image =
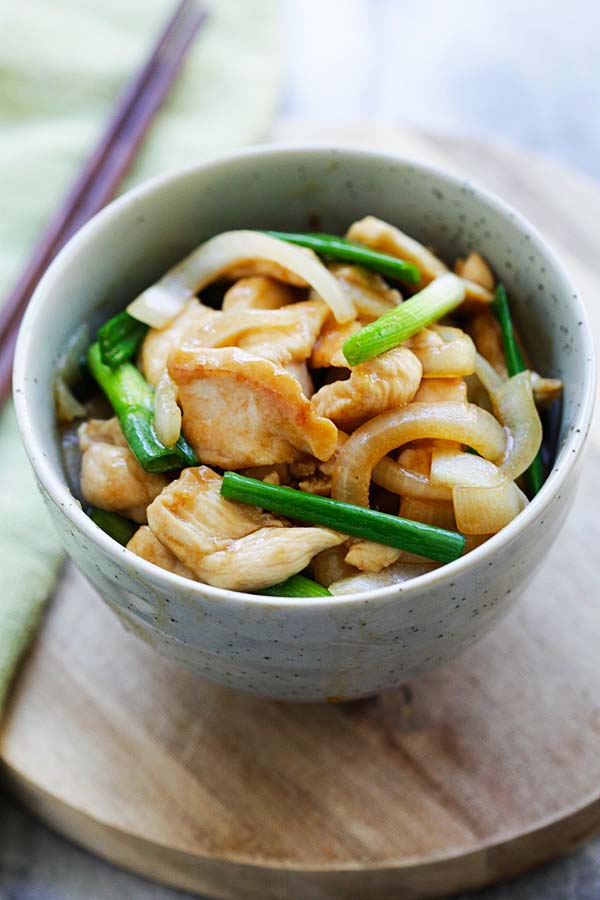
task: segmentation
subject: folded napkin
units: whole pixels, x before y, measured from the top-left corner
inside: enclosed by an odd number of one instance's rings
[[[132,72],[139,67],[173,7],[173,0],[104,0],[96,5],[75,0],[3,0],[3,37],[0,49],[0,209],[0,296],[4,295],[23,264],[28,248],[49,213],[58,203],[77,167],[103,128],[115,99]],[[186,63],[181,76],[150,133],[129,180],[129,184],[190,161],[260,139],[267,131],[279,95],[279,0],[210,0],[210,17]],[[45,601],[52,590],[62,561],[62,551],[38,494],[18,437],[12,407],[6,408],[0,419],[0,712],[16,666],[35,631]]]

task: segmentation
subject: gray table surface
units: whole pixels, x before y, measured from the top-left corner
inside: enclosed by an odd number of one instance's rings
[[[572,0],[565,5],[549,0],[506,0],[493,4],[485,0],[283,0],[285,77],[280,113],[326,122],[373,118],[486,139],[507,139],[561,160],[600,178],[600,27],[600,4],[595,0]],[[8,798],[0,795],[0,900],[166,900],[191,896],[146,882],[101,861],[50,831]],[[514,882],[470,896],[486,900],[600,900],[600,843],[595,841],[573,855]]]

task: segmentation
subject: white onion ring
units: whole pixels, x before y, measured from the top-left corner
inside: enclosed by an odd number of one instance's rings
[[[159,381],[154,394],[154,425],[157,436],[167,448],[175,445],[181,434],[182,413],[177,403],[177,387],[165,369]]]
[[[357,318],[354,305],[337,280],[312,252],[268,235],[249,230],[223,232],[207,241],[168,271],[161,279],[138,296],[126,309],[131,316],[153,327],[161,328],[175,317],[189,298],[237,264],[252,259],[264,259],[278,264],[303,278],[328,305],[337,321],[343,323]]]
[[[369,487],[374,466],[393,449],[411,441],[423,438],[431,438],[454,441],[473,447],[481,456],[499,461],[504,455],[506,447],[506,437],[503,429],[491,414],[472,404],[449,401],[431,404],[412,403],[400,409],[382,413],[356,430],[339,452],[333,471],[332,498],[365,507],[369,506]]]

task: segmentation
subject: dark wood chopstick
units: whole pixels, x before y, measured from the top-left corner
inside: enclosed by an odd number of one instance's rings
[[[207,16],[206,11],[198,8],[193,0],[182,0],[164,29],[149,58],[124,91],[97,146],[88,158],[56,214],[44,229],[19,279],[0,310],[0,404],[6,400],[10,391],[13,357],[19,325],[27,304],[41,276],[55,255],[71,236],[112,198],[133,160],[147,132],[176,78],[188,50]]]

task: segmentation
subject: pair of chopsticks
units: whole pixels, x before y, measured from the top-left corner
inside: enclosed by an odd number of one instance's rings
[[[18,281],[0,309],[0,405],[5,402],[10,393],[14,352],[20,323],[32,293],[48,265],[60,249],[81,226],[111,200],[135,157],[149,128],[175,80],[190,46],[207,17],[206,10],[197,8],[193,0],[183,0],[177,6],[148,59],[123,92],[112,114],[105,132],[84,165],[60,207],[44,229]]]

